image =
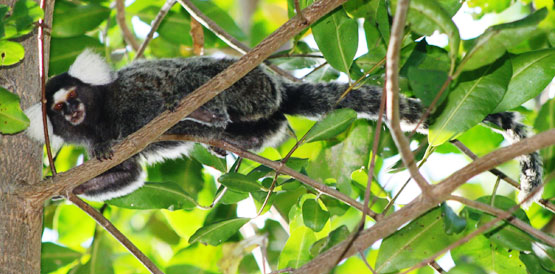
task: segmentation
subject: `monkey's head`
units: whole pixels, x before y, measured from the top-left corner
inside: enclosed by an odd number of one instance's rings
[[[85,50],[76,59],[67,72],[58,75],[50,79],[46,85],[46,96],[47,120],[49,131],[53,136],[53,143],[65,135],[64,133],[72,127],[77,127],[86,122],[88,108],[94,108],[99,98],[104,97],[100,94],[103,90],[98,87],[111,83],[115,78],[115,74],[101,56],[98,55],[89,50]],[[41,104],[37,103],[25,111],[32,123],[26,133],[34,139],[44,142],[43,133]]]

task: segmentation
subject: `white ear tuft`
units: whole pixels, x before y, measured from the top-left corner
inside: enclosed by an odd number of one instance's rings
[[[25,132],[31,138],[43,144],[45,143],[44,136],[44,131],[43,127],[42,114],[41,103],[37,103],[25,110],[25,113],[30,120],[30,125]],[[47,116],[48,131],[49,133],[50,143],[53,150],[56,151],[62,146],[64,142],[62,138],[54,134],[53,131],[52,124]]]
[[[114,73],[110,67],[101,56],[86,48],[76,59],[69,69],[68,73],[69,75],[78,79],[85,83],[93,85],[102,85],[110,83],[114,80]]]

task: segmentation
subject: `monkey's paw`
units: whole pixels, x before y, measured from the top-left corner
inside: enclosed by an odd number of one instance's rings
[[[209,150],[216,156],[221,158],[225,158],[227,155],[227,151],[218,147],[212,146],[208,146]]]
[[[106,141],[108,142],[102,142],[97,144],[96,143],[92,152],[92,156],[97,158],[97,159],[101,161],[103,160],[112,159],[113,153],[112,146],[112,142]]]

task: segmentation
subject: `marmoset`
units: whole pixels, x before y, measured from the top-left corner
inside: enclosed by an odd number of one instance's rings
[[[180,58],[136,61],[117,71],[113,71],[101,56],[87,50],[78,56],[67,72],[51,78],[46,85],[47,117],[52,147],[60,147],[63,142],[85,146],[91,156],[101,159],[110,157],[113,145],[142,127],[162,112],[176,106],[180,100],[233,63],[233,59],[220,59],[205,57]],[[361,118],[377,120],[382,87],[365,85],[353,90],[340,101],[340,96],[349,87],[346,83],[302,83],[290,82],[267,71],[264,66],[259,66],[220,94],[169,129],[168,134],[190,135],[213,140],[223,140],[247,149],[257,149],[278,144],[286,138],[287,122],[285,115],[300,115],[310,117],[319,117],[334,109],[341,108],[350,108],[356,111]],[[150,164],[187,155],[193,144],[189,142],[173,141],[151,143],[142,151],[100,175],[78,186],[74,192],[92,200],[106,200],[129,194],[143,185],[146,176],[140,164]],[[541,183],[542,166],[537,152],[519,157],[522,172],[520,197],[525,196]],[[514,142],[526,137],[526,127],[517,122],[514,113],[506,112],[488,115],[483,122],[491,122],[505,131],[505,136]],[[424,112],[424,108],[417,99],[401,97],[400,101],[401,123],[405,131],[414,129]],[[40,102],[26,111],[32,124],[27,131],[32,138],[44,142]],[[416,129],[426,135],[429,122],[425,121]]]

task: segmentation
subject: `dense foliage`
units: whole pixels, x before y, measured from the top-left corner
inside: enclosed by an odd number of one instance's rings
[[[262,273],[265,260],[273,271],[289,267],[297,268],[349,237],[356,229],[362,215],[360,211],[332,197],[324,195],[289,176],[276,174],[268,167],[232,156],[222,159],[214,156],[203,146],[197,144],[190,157],[146,167],[148,172],[147,185],[130,195],[108,201],[106,205],[92,203],[166,273]],[[555,13],[553,1],[529,0],[467,0],[463,11],[459,0],[411,0],[401,55],[400,86],[404,95],[417,97],[428,107],[446,83],[446,88],[436,104],[429,136],[412,136],[412,146],[430,181],[438,182],[465,162],[470,162],[449,140],[456,138],[481,157],[501,146],[503,137],[490,128],[478,124],[487,114],[509,110],[521,112],[524,122],[536,133],[555,127],[555,102],[553,91],[540,95],[555,76]],[[299,35],[269,61],[307,81],[345,81],[377,85],[384,84],[384,62],[396,0],[350,0]],[[288,117],[291,128],[300,144],[286,164],[297,171],[332,187],[362,203],[367,185],[375,122],[358,119],[353,111],[339,110],[317,123],[300,117]],[[42,257],[42,273],[147,273],[146,269],[130,254],[81,210],[64,201],[52,201],[45,206]],[[400,272],[424,260],[473,231],[494,217],[479,210],[450,201],[427,212],[377,244],[338,264],[332,273],[371,273],[362,256],[376,273]],[[110,0],[57,1],[51,30],[49,75],[64,72],[83,49],[92,48],[103,54],[117,69],[132,61],[136,52],[125,40]],[[454,248],[438,264],[454,273],[554,273],[555,250],[506,222]],[[258,2],[252,15],[239,8],[239,1],[219,0],[212,1],[192,0],[194,4],[228,33],[247,45],[254,46],[296,13],[293,0],[267,0]],[[371,177],[371,210],[387,216],[415,197],[418,188],[402,185],[408,178],[389,133],[385,128],[380,137],[375,169]],[[194,55],[194,48],[200,44],[207,54],[238,54],[209,30],[204,29],[204,42],[194,40],[191,34],[191,16],[177,3],[171,8],[145,52],[147,58],[186,57]],[[0,66],[14,65],[23,58],[24,50],[15,39],[30,32],[43,13],[33,1],[19,0],[13,9],[0,5]],[[478,176],[460,188],[456,194],[506,210],[517,204],[515,190],[493,175]],[[165,1],[130,1],[124,12],[135,39],[142,40]],[[18,97],[0,87],[0,133],[15,133],[29,125],[18,106]],[[453,19],[456,13],[470,13],[484,24],[495,24],[477,37],[463,40]],[[519,209],[514,216],[540,230],[554,217],[552,212],[534,203],[528,210]],[[59,173],[85,161],[88,156],[81,147],[63,146],[54,160]],[[553,146],[541,151],[547,182],[543,197],[549,199],[555,197],[555,150]],[[297,144],[294,137],[280,146],[264,150],[259,154],[273,160],[281,160]],[[514,178],[518,177],[518,163],[512,160],[499,168]],[[432,274],[433,269],[427,266],[412,272]],[[308,6],[313,0],[299,0],[300,8]],[[376,221],[368,216],[365,227],[371,227]],[[439,31],[444,42],[434,46]],[[278,185],[268,197],[274,179]],[[50,174],[46,160],[43,174]]]

